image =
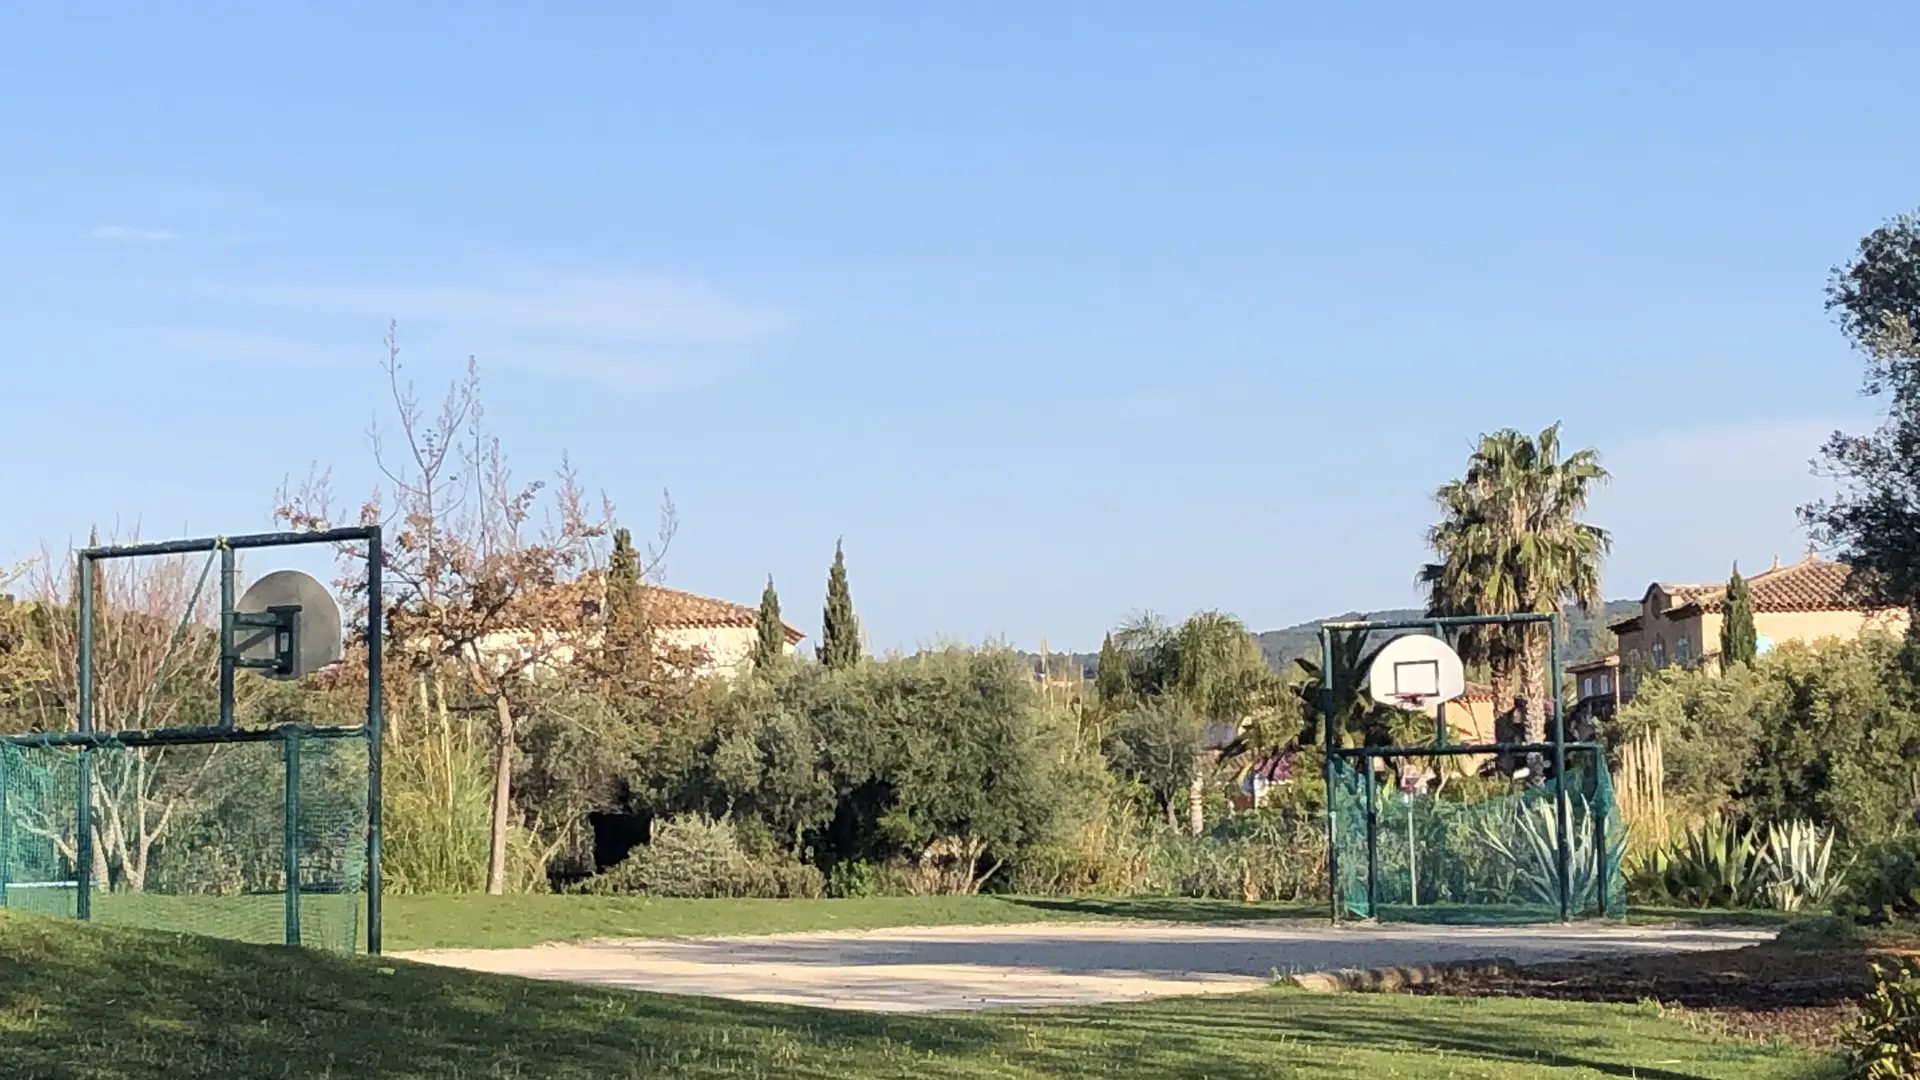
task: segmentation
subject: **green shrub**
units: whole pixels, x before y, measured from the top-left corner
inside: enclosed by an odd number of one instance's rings
[[[1781,929],[1775,940],[1782,946],[1805,949],[1830,949],[1854,944],[1862,939],[1863,933],[1854,922],[1841,916],[1826,915],[1794,919]]]
[[[1322,899],[1326,894],[1326,850],[1325,823],[1256,810],[1228,817],[1203,837],[1195,838],[1176,833],[1160,833],[1148,854],[1146,879],[1140,891],[1197,898],[1255,901]]]
[[[1005,887],[1016,894],[1060,896],[1112,896],[1134,894],[1146,887],[1155,836],[1166,833],[1143,790],[1135,786],[1110,792],[1098,792],[1070,835],[1061,841],[1035,845],[1023,851],[1006,876]]]
[[[1843,889],[1836,902],[1836,909],[1863,922],[1876,923],[1920,917],[1920,838],[1906,837],[1872,845],[1862,852],[1849,869]]]
[[[825,895],[836,898],[857,898],[877,895],[881,886],[879,870],[870,862],[862,860],[845,860],[832,866],[825,880]]]
[[[1839,843],[1850,848],[1892,837],[1911,826],[1916,803],[1912,762],[1920,758],[1920,710],[1914,709],[1915,684],[1903,661],[1905,643],[1900,636],[1870,631],[1851,641],[1785,642],[1753,663],[1719,673],[1670,667],[1646,678],[1611,726],[1614,740],[1657,731],[1664,751],[1666,805],[1680,816],[1724,811],[1752,821],[1782,822],[1803,819],[1840,832]]]
[[[1874,965],[1875,988],[1861,1003],[1861,1015],[1848,1041],[1850,1075],[1868,1080],[1902,1080],[1920,1075],[1920,962],[1904,961],[1889,969]]]
[[[662,897],[705,898],[746,897],[781,898],[809,898],[824,895],[824,882],[818,870],[781,855],[754,857],[743,851],[731,826],[700,815],[687,815],[657,821],[648,844],[637,848],[616,866],[583,882],[576,891],[599,894],[640,894]]]
[[[1100,896],[1123,895],[1136,891],[1145,876],[1145,857],[1130,858],[1122,851],[1056,844],[1035,845],[1023,852],[1006,879],[1007,888],[1015,894],[1054,896]]]
[[[1197,838],[1163,825],[1152,812],[1130,813],[1116,805],[1115,812],[1090,823],[1071,844],[1038,845],[1024,852],[1008,876],[1007,889],[1018,894],[1068,896],[1152,895],[1252,901],[1324,899],[1326,887],[1325,818],[1266,809],[1236,813],[1219,819],[1205,836]]]

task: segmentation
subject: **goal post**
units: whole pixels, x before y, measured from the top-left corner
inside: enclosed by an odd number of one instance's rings
[[[381,952],[382,536],[378,525],[302,533],[273,533],[86,548],[78,554],[74,581],[75,691],[67,729],[0,736],[0,907],[109,923],[338,950]],[[365,664],[365,701],[355,700],[358,679],[344,672],[340,610],[323,585],[294,570],[267,574],[236,598],[237,551],[321,545],[353,554],[366,572],[349,590],[363,607],[356,664]],[[189,557],[206,555],[193,590],[167,594],[181,614],[169,634],[159,631],[154,610],[102,610],[102,566],[116,560]],[[165,650],[133,679],[118,654],[100,655],[102,620],[117,633],[145,619],[143,642]],[[218,613],[198,604],[217,563]],[[269,706],[236,711],[236,683]],[[102,674],[119,678],[101,723]],[[168,709],[153,710],[154,699],[171,695]]]
[[[1549,612],[1322,623],[1320,696],[1327,808],[1329,902],[1334,922],[1348,913],[1378,919],[1389,909],[1428,921],[1565,921],[1590,912],[1616,914],[1625,905],[1620,863],[1626,840],[1598,736],[1571,738],[1560,698],[1559,617]],[[1516,736],[1500,731],[1502,708],[1526,706],[1478,697],[1492,709],[1470,719],[1471,738],[1450,740],[1448,705],[1466,706],[1464,667],[1448,636],[1542,625],[1549,635],[1544,739],[1529,729]],[[1456,785],[1442,762],[1483,763],[1476,777]],[[1429,722],[1409,713],[1432,717],[1432,743],[1405,733]],[[1344,729],[1357,716],[1366,733],[1347,746]],[[1399,783],[1382,784],[1380,765]]]

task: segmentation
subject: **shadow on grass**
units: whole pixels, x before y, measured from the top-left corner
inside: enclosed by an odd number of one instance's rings
[[[1264,1045],[1269,1075],[1331,1076],[1409,1076],[1452,1075],[1471,1062],[1473,1076],[1552,1076],[1550,1070],[1586,1070],[1605,1076],[1651,1080],[1762,1080],[1829,1080],[1840,1073],[1834,1060],[1752,1043],[1726,1043],[1704,1048],[1695,1035],[1641,1007],[1571,1010],[1525,1000],[1471,1002],[1465,1008],[1434,1010],[1393,1008],[1393,996],[1271,993],[1236,997],[1174,1003],[1112,1010],[1116,1013],[1144,1013],[1113,1024],[1129,1042],[1109,1048],[1115,1059],[1145,1062],[1203,1028],[1210,1043]],[[1383,1052],[1381,1059],[1365,1060],[1370,1050]]]
[[[1179,999],[1113,1008],[934,1016],[887,1016],[614,991],[345,956],[0,915],[0,1076],[132,1080],[329,1076],[384,1080],[418,1077],[701,1078],[785,1077],[857,1080],[879,1077],[1204,1076],[1227,1080],[1298,1074],[1338,1080],[1431,1075],[1439,1060],[1496,1080],[1552,1075],[1549,1066],[1663,1080],[1806,1080],[1828,1074],[1818,1059],[1750,1044],[1713,1044],[1645,1009],[1514,1001],[1468,1001],[1270,991],[1225,998]]]
[[[1048,913],[1112,919],[1183,923],[1222,923],[1264,920],[1325,918],[1329,911],[1324,904],[1300,902],[1254,902],[1166,897],[1066,898],[1002,896],[1004,902]]]
[[[348,1076],[370,1080],[449,1076],[634,1077],[859,1076],[842,1063],[980,1054],[1003,1035],[970,1020],[901,1022],[869,1015],[623,992],[181,935],[80,926],[69,922],[0,916],[0,1074],[7,1077],[170,1078]]]

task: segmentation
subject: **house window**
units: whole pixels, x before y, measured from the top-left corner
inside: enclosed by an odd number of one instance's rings
[[[1584,698],[1593,696],[1593,680],[1591,676],[1582,677],[1581,696]]]
[[[1676,641],[1676,662],[1683,667],[1688,666],[1691,660],[1690,638],[1683,636]]]
[[[1652,666],[1656,669],[1663,668],[1665,663],[1665,645],[1663,639],[1656,637],[1651,649]]]
[[[1612,693],[1611,676],[1607,674],[1602,674],[1599,681],[1600,683],[1599,690],[1602,695]]]

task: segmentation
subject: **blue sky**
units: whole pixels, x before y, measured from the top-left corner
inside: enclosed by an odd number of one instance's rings
[[[1823,489],[1805,466],[1826,431],[1869,418],[1853,358],[1821,308],[1826,272],[1881,220],[1920,204],[1914,4],[1476,5],[1089,4],[203,5],[39,8],[0,15],[0,395],[9,510],[0,520],[0,565],[102,526],[154,537],[264,528],[276,483],[321,461],[349,494],[374,483],[365,430],[383,408],[379,338],[396,317],[409,372],[431,387],[478,355],[494,424],[523,476],[545,472],[563,452],[643,530],[670,488],[683,524],[665,569],[668,584],[751,602],[771,571],[793,622],[812,633],[835,538],[844,534],[856,600],[877,647],[1000,636],[1024,646],[1087,647],[1128,611],[1225,608],[1258,628],[1411,601],[1433,487],[1458,472],[1479,431],[1563,421],[1570,442],[1598,447],[1617,478],[1592,515],[1617,535],[1607,592],[1635,596],[1650,578],[1714,578],[1803,550],[1792,508]]]

